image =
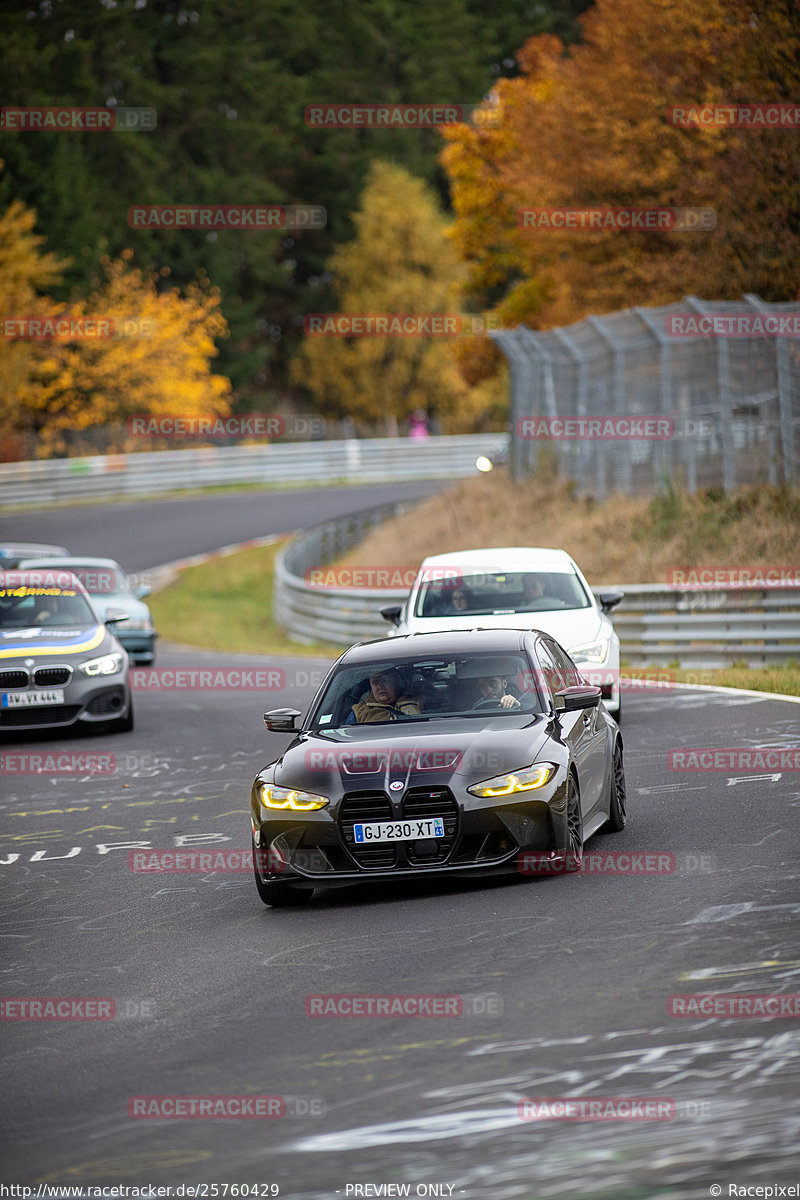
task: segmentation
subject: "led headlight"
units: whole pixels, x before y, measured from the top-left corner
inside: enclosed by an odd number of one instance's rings
[[[590,643],[572,647],[568,650],[570,655],[576,663],[583,661],[595,663],[600,663],[604,662],[607,656],[610,643],[609,639],[602,638]]]
[[[468,787],[467,791],[476,796],[483,798],[501,796],[538,789],[550,780],[557,769],[555,765],[550,763],[538,763],[529,767],[505,774],[497,776]]]
[[[121,671],[124,659],[122,654],[118,652],[113,652],[85,662],[79,665],[79,670],[90,677],[111,675]]]
[[[259,790],[260,802],[262,807],[268,810],[278,809],[282,810],[307,811],[320,809],[329,804],[329,798],[300,790],[287,788],[272,784],[261,784]]]

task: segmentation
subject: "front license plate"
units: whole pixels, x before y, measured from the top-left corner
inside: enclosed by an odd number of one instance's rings
[[[64,691],[60,689],[49,690],[33,692],[2,692],[1,697],[2,707],[7,709],[12,708],[64,704]]]
[[[441,818],[415,819],[401,821],[361,824],[354,824],[355,841],[360,844],[378,842],[413,841],[420,839],[439,838],[444,837],[444,824]]]

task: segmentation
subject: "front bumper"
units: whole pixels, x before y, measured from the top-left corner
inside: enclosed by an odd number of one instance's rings
[[[557,854],[567,846],[565,775],[561,772],[538,794],[536,799],[510,803],[507,797],[482,802],[469,795],[466,801],[454,795],[455,829],[450,809],[442,842],[380,844],[357,848],[347,838],[347,822],[341,819],[343,799],[332,813],[328,810],[263,819],[256,805],[255,788],[251,816],[256,868],[263,883],[278,882],[316,888],[328,888],[375,880],[494,875],[518,871],[520,853]],[[394,815],[403,818],[401,800]]]
[[[130,690],[126,681],[101,683],[95,679],[78,679],[74,676],[64,688],[64,704],[40,705],[8,708],[0,706],[0,731],[13,730],[26,730],[100,724],[123,717],[130,707]]]

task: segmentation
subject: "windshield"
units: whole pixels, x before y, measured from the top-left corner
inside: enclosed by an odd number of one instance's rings
[[[335,673],[311,714],[310,727],[316,729],[337,727],[345,724],[382,723],[399,720],[421,721],[453,717],[520,714],[546,711],[528,660],[522,653],[487,653],[466,655],[391,659],[353,666],[345,665]]]
[[[52,585],[5,584],[0,578],[0,632],[24,628],[60,628],[85,627],[97,624],[97,619],[84,595],[74,589]]]
[[[589,608],[592,602],[575,571],[468,571],[448,572],[447,568],[432,569],[430,579],[424,579],[417,594],[414,615],[418,617],[448,617],[499,616],[507,613],[558,612],[579,608]]]

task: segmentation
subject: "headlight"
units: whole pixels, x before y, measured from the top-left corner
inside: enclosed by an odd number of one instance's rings
[[[278,809],[300,811],[309,811],[323,808],[330,802],[328,798],[304,791],[282,787],[272,784],[262,784],[259,789],[261,806],[270,810]]]
[[[526,768],[498,776],[468,787],[467,791],[476,796],[483,798],[501,796],[538,789],[550,780],[557,769],[555,765],[550,763],[539,763]]]
[[[575,662],[585,661],[597,663],[604,662],[608,654],[610,643],[610,639],[601,638],[593,642],[578,646],[574,646],[569,649],[569,653]]]
[[[114,652],[88,661],[79,665],[79,670],[90,677],[111,675],[119,672],[122,668],[124,659],[122,654],[118,652]]]

